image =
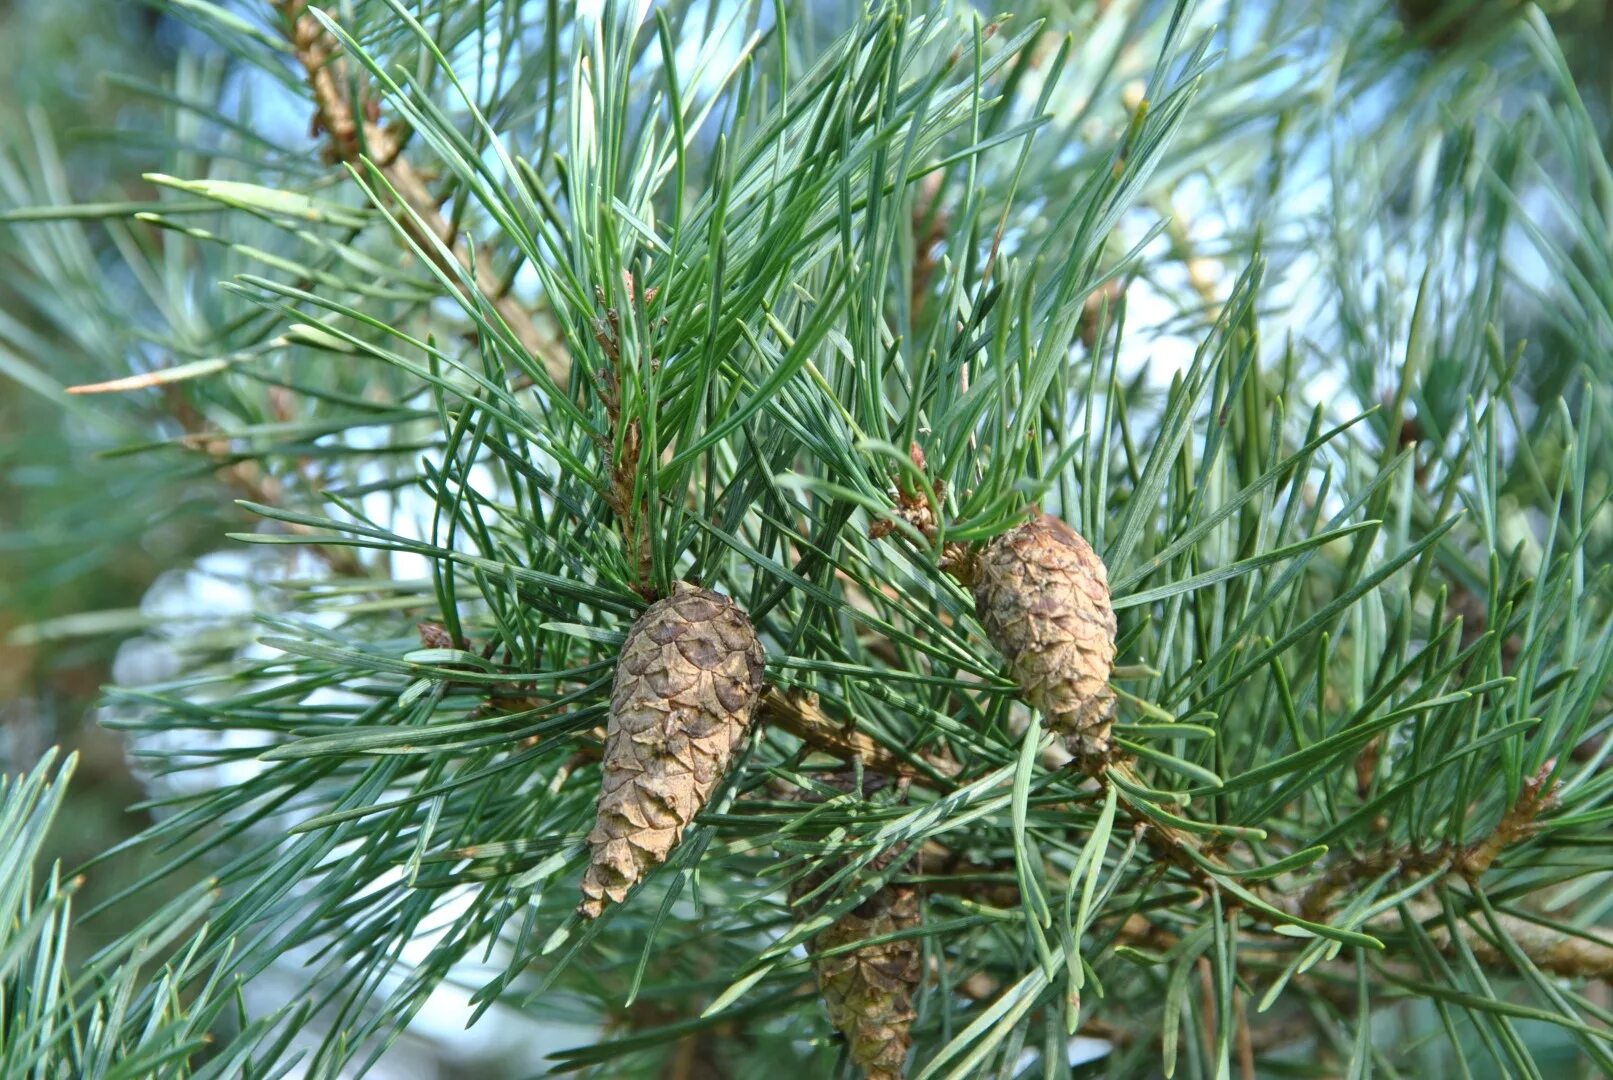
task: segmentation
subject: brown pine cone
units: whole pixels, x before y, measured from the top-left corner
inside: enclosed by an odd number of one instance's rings
[[[909,938],[870,945],[829,956],[814,955],[812,964],[831,1024],[846,1038],[852,1059],[870,1080],[902,1080],[911,1043],[911,1027],[916,1017],[914,998],[922,979],[922,947],[918,938]],[[814,954],[912,928],[921,924],[921,899],[917,887],[889,883],[816,934],[809,945]],[[790,886],[792,908],[838,870],[837,866],[810,873]],[[870,863],[869,872],[880,873],[896,860],[908,858],[905,845],[882,854]],[[851,782],[819,777],[844,790],[851,790]],[[798,919],[810,913],[796,906]]]
[[[1062,734],[1071,753],[1081,762],[1101,762],[1109,757],[1116,696],[1107,682],[1114,662],[1116,626],[1105,566],[1087,541],[1062,521],[1044,513],[989,542],[974,565],[974,592],[977,614],[991,640],[1007,660],[1026,701],[1044,713],[1051,728]]]
[[[852,1059],[870,1080],[902,1080],[911,1043],[911,1027],[916,1017],[913,1000],[922,976],[922,947],[917,937],[880,943],[814,960],[813,966],[831,1024],[846,1037]],[[820,952],[918,926],[922,918],[918,890],[905,886],[886,886],[851,912],[847,913],[813,937],[812,951]]]
[[[747,615],[730,598],[680,581],[670,596],[650,605],[632,626],[623,644],[614,681],[595,825],[588,837],[592,856],[582,884],[580,914],[591,919],[601,914],[607,902],[619,902],[652,869],[665,861],[685,830],[719,785],[747,730],[763,687],[765,655]]]

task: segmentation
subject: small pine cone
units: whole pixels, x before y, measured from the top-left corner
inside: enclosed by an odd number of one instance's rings
[[[623,644],[614,681],[595,824],[588,837],[592,856],[583,880],[580,914],[591,919],[601,914],[607,902],[619,902],[652,868],[662,864],[720,783],[747,730],[762,689],[765,655],[747,615],[730,598],[680,581],[670,596],[650,605],[633,625]]]
[[[846,1037],[852,1059],[870,1080],[902,1080],[911,1043],[911,1027],[916,1017],[913,1000],[922,976],[922,947],[917,937],[880,943],[814,960],[815,975],[832,1024]],[[820,952],[919,926],[921,919],[919,893],[914,887],[890,885],[818,933],[812,941],[813,952]]]
[[[1070,752],[1081,762],[1103,761],[1110,755],[1115,696],[1108,682],[1115,655],[1116,622],[1110,599],[1106,567],[1086,540],[1060,519],[1043,514],[989,542],[974,567],[974,592],[977,614],[991,640],[1008,661],[1026,702],[1042,711],[1052,728],[1063,735]]]
[[[911,1027],[916,1017],[914,998],[922,978],[922,946],[916,937],[870,945],[829,956],[814,956],[813,967],[831,1024],[846,1038],[852,1059],[870,1080],[902,1080],[911,1043]],[[816,954],[919,926],[921,922],[921,899],[917,887],[889,883],[813,936],[810,949]],[[808,874],[789,888],[792,907],[829,878],[837,867]],[[905,844],[874,859],[868,869],[877,874],[908,854]],[[849,779],[821,778],[843,790],[851,790]],[[797,906],[798,918],[808,913]]]

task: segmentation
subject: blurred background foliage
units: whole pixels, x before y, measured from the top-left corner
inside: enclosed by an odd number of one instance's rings
[[[15,233],[0,232],[0,464],[0,751],[11,769],[36,760],[52,745],[74,747],[82,757],[72,795],[73,813],[54,833],[52,855],[74,866],[126,839],[142,826],[144,816],[128,809],[145,795],[130,771],[122,739],[94,723],[92,710],[121,640],[138,629],[138,623],[108,634],[28,632],[87,612],[134,609],[162,571],[204,549],[205,537],[139,506],[140,470],[98,456],[117,442],[118,434],[69,410],[57,387],[41,385],[13,359],[19,347],[32,355],[71,354],[80,346],[20,294],[34,279]],[[138,176],[142,160],[115,132],[153,124],[149,103],[113,74],[146,81],[159,80],[177,58],[173,33],[155,7],[98,0],[26,1],[0,4],[0,142],[6,146],[0,171],[8,205],[22,195],[13,148],[39,138],[65,138],[62,159],[73,182],[104,189]],[[111,919],[104,926],[88,928],[82,945],[113,938],[130,923]]]

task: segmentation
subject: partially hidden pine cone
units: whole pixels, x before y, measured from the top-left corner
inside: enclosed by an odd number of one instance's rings
[[[1006,659],[1026,701],[1041,711],[1078,761],[1090,763],[1108,759],[1116,700],[1108,681],[1115,656],[1116,625],[1105,566],[1088,542],[1066,523],[1045,513],[987,543],[974,565],[974,592],[977,614],[991,640]]]
[[[583,880],[580,914],[591,919],[601,914],[608,902],[622,902],[629,890],[666,859],[721,781],[748,728],[763,686],[765,655],[747,615],[731,598],[679,581],[671,595],[650,605],[633,625],[624,641],[614,680],[595,823],[588,837],[592,857]]]
[[[911,1047],[911,1027],[916,1017],[914,999],[922,979],[922,947],[918,937],[872,944],[827,956],[821,953],[920,926],[921,896],[915,886],[889,883],[816,934],[810,944],[813,968],[831,1024],[845,1037],[852,1060],[870,1080],[900,1080],[905,1074],[905,1062]],[[790,886],[790,899],[798,919],[811,913],[800,906],[803,897],[824,883],[840,867],[834,866],[807,875]],[[905,845],[881,854],[868,865],[874,874],[909,856]],[[849,784],[836,784],[849,791]]]

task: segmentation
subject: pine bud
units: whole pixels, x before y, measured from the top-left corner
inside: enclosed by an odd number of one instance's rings
[[[911,1043],[911,1027],[917,1016],[913,1002],[922,977],[922,945],[917,937],[881,942],[825,956],[819,954],[921,925],[921,897],[916,887],[891,883],[880,888],[862,903],[817,933],[811,941],[814,971],[831,1024],[846,1038],[851,1058],[870,1080],[902,1080]],[[827,880],[838,866],[807,875],[790,886],[792,907]],[[908,857],[906,845],[883,853],[870,863],[869,871],[880,874],[896,860]],[[830,783],[849,791],[850,784],[829,779]],[[808,913],[797,906],[798,918]]]
[[[666,860],[689,824],[716,790],[746,732],[763,686],[765,655],[747,615],[730,598],[680,581],[671,595],[649,606],[631,628],[623,644],[614,681],[595,824],[588,837],[592,856],[582,884],[583,900],[578,912],[589,919],[601,914],[607,902],[619,902],[651,870]]]
[[[977,614],[989,637],[1006,659],[1026,701],[1041,711],[1079,761],[1102,761],[1109,755],[1115,696],[1108,682],[1115,655],[1116,621],[1111,604],[1106,568],[1087,541],[1060,519],[1043,514],[989,542],[974,567],[974,592]]]

